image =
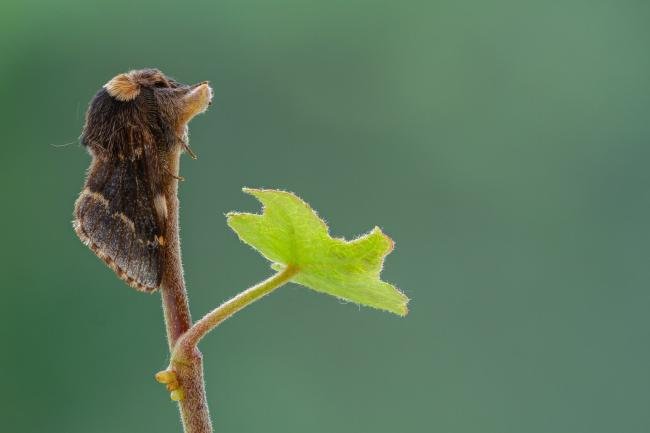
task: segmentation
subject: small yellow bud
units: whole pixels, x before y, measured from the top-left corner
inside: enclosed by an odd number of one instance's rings
[[[170,370],[159,371],[155,376],[155,378],[159,383],[166,384],[177,381],[175,372],[174,372]]]
[[[180,401],[184,399],[184,394],[183,390],[179,388],[180,389],[176,389],[171,392],[170,395],[171,400],[176,401]]]

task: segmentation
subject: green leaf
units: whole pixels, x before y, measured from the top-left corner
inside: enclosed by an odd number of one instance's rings
[[[393,250],[394,242],[377,227],[368,233],[351,241],[340,238],[332,238],[325,223],[309,205],[290,192],[275,190],[243,188],[244,192],[254,196],[263,204],[263,214],[255,214],[231,212],[227,214],[228,225],[236,232],[241,240],[251,246],[273,263],[272,267],[277,270],[290,266],[299,269],[290,281],[345,300],[388,311],[403,316],[407,314],[408,298],[394,286],[381,280],[380,274],[385,256]]]

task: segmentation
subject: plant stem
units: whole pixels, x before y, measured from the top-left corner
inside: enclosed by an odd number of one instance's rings
[[[213,433],[208,407],[203,374],[202,354],[197,347],[198,342],[210,331],[222,322],[240,310],[285,284],[299,271],[295,266],[289,266],[266,280],[244,291],[207,314],[192,326],[188,299],[184,280],[179,237],[179,222],[178,179],[171,176],[165,185],[164,192],[167,205],[167,222],[164,238],[166,245],[163,261],[163,273],[161,291],[167,337],[171,358],[170,366],[175,375],[182,392],[182,397],[179,402],[180,415],[185,433]],[[178,176],[180,154],[175,154],[168,157],[167,166],[172,175]]]
[[[166,246],[163,261],[163,275],[161,289],[165,322],[170,353],[176,345],[177,341],[192,325],[182,266],[179,233],[179,205],[177,196],[178,186],[178,180],[170,176],[164,190],[168,213],[166,229],[164,236]],[[183,363],[175,364],[175,372],[184,395],[183,399],[178,404],[185,433],[212,433],[212,429],[204,386],[202,357],[197,348],[187,353]],[[178,175],[180,152],[168,157],[168,168],[172,174]]]
[[[247,289],[208,313],[179,338],[172,353],[172,363],[186,363],[186,358],[191,357],[194,352],[198,350],[197,346],[200,340],[210,331],[237,312],[259,299],[285,284],[299,271],[295,266],[287,266],[286,268],[267,279]]]

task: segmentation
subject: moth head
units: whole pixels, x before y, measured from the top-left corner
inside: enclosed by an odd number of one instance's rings
[[[184,136],[187,124],[194,116],[205,111],[211,102],[213,92],[207,81],[191,85],[181,83],[167,76],[157,69],[140,69],[119,74],[108,81],[92,100],[87,113],[82,140],[84,144],[95,150],[108,150],[122,147],[134,140],[154,142],[162,148],[168,148]]]

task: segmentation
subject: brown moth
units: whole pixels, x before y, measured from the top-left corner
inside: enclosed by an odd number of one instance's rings
[[[92,157],[84,188],[75,204],[73,226],[80,239],[122,279],[138,290],[150,292],[156,290],[161,284],[163,251],[165,247],[164,235],[167,217],[167,204],[163,190],[166,183],[178,177],[167,168],[168,160],[184,150],[194,157],[188,145],[187,123],[196,115],[206,110],[212,99],[212,90],[206,81],[192,86],[181,84],[155,69],[143,69],[120,74],[106,83],[90,102],[80,140]]]

